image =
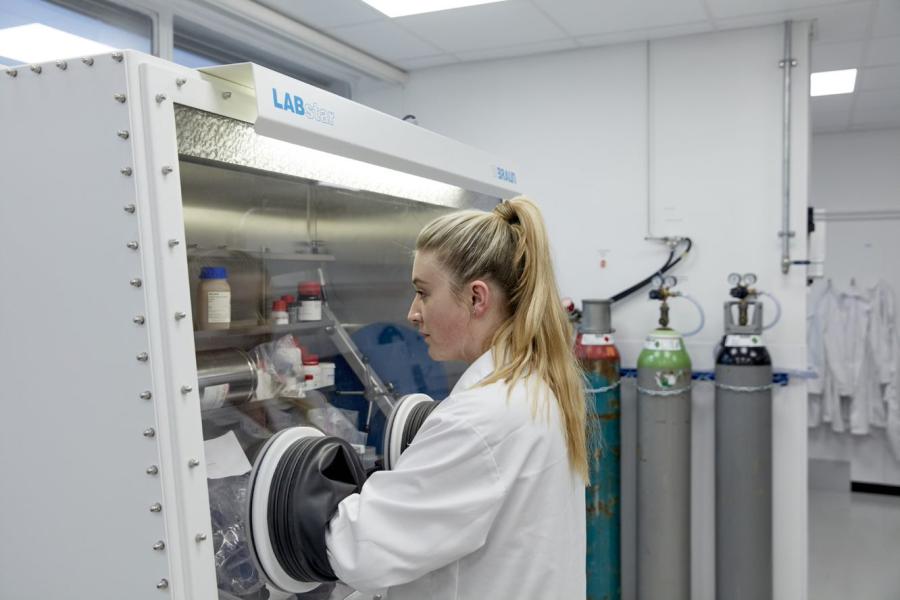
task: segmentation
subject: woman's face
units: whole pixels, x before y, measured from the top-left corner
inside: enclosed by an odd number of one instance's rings
[[[438,361],[463,360],[471,361],[471,338],[469,329],[472,318],[472,310],[453,292],[449,275],[431,252],[416,252],[412,274],[415,295],[407,317],[423,336],[428,346],[431,358]]]

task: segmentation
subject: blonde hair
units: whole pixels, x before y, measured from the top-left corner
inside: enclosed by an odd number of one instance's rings
[[[499,286],[508,301],[509,318],[495,332],[491,344],[498,366],[494,372],[483,384],[504,380],[511,383],[532,374],[546,382],[556,398],[561,412],[570,466],[588,482],[588,458],[586,424],[586,403],[582,375],[573,353],[573,332],[558,295],[550,254],[549,241],[540,211],[533,202],[521,196],[501,203],[491,212],[472,210],[460,211],[439,217],[424,227],[417,239],[416,250],[431,252],[449,270],[458,294],[466,283],[478,279],[489,279]]]

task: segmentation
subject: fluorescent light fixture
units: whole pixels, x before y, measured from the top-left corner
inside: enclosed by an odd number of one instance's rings
[[[0,55],[26,63],[38,63],[61,59],[102,53],[115,50],[111,47],[38,23],[0,29]]]
[[[504,0],[362,0],[371,6],[389,17],[400,17],[409,15],[441,11],[465,7],[499,2]]]
[[[848,94],[854,92],[857,73],[857,69],[850,69],[819,72],[811,74],[810,90],[810,96],[820,96],[842,94]]]

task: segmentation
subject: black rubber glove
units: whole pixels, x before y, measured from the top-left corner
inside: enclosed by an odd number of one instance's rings
[[[325,536],[330,520],[336,512],[339,503],[350,494],[359,492],[366,477],[361,461],[351,446],[342,439],[331,437],[312,437],[298,440],[283,455],[276,469],[269,497],[269,533],[277,559],[287,574],[300,581],[315,582],[337,581],[327,558]]]

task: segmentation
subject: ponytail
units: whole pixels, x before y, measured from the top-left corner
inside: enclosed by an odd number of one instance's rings
[[[531,374],[545,381],[556,398],[561,414],[570,465],[586,482],[588,478],[586,407],[583,381],[573,353],[571,326],[563,310],[557,289],[550,254],[549,241],[540,211],[534,203],[522,196],[499,204],[491,214],[478,211],[461,211],[436,219],[422,230],[416,244],[417,250],[433,251],[440,262],[449,269],[458,291],[468,282],[480,278],[490,278],[502,289],[508,301],[510,317],[495,332],[491,344],[498,367],[483,383],[487,384],[499,381],[513,382]]]

